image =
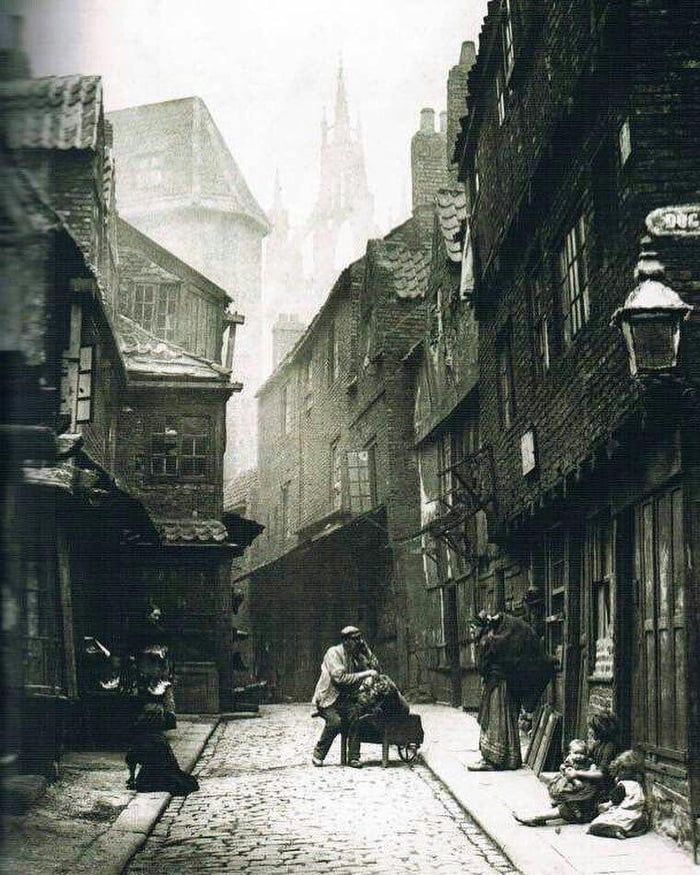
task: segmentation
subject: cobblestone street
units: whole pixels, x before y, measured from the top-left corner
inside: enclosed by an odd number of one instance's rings
[[[341,873],[458,873],[515,872],[514,868],[421,763],[411,767],[401,763],[393,747],[389,769],[381,769],[380,746],[364,745],[362,771],[339,767],[339,741],[335,743],[324,768],[313,768],[309,756],[322,721],[309,719],[310,705],[266,706],[262,719],[238,720],[222,724],[210,741],[196,771],[202,789],[186,799],[174,799],[143,850],[133,859],[129,873],[143,873],[246,872],[260,874],[272,872]]]

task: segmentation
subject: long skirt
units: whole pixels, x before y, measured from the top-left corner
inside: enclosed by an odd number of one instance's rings
[[[496,769],[505,770],[517,769],[521,767],[522,761],[516,708],[508,692],[506,680],[487,681],[482,697],[478,719],[481,728],[479,745],[482,758]]]

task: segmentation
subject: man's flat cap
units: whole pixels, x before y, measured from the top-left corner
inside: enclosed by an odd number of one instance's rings
[[[343,628],[340,633],[342,638],[350,638],[360,636],[361,634],[360,630],[354,626],[350,625]]]

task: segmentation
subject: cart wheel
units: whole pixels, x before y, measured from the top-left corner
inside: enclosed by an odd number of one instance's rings
[[[416,760],[418,753],[418,745],[414,743],[410,743],[406,745],[398,745],[398,753],[401,760],[407,763],[411,763]]]

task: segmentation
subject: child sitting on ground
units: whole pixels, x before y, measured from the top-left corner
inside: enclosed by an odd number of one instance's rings
[[[565,801],[573,801],[593,795],[595,789],[591,783],[584,781],[580,778],[570,776],[572,771],[589,771],[594,765],[593,761],[589,755],[586,742],[581,739],[574,739],[569,743],[568,754],[561,764],[559,773],[550,783],[548,788],[550,797],[555,805]]]
[[[616,717],[611,712],[603,712],[593,716],[589,722],[588,754],[593,764],[584,770],[566,766],[564,773],[569,780],[580,780],[585,786],[576,793],[572,793],[566,798],[552,799],[552,808],[548,811],[532,816],[513,815],[519,822],[529,826],[540,826],[559,818],[570,823],[589,823],[596,816],[598,803],[608,800],[612,784],[609,771],[610,765],[619,751],[617,740],[619,725]]]
[[[615,782],[610,794],[610,801],[599,805],[600,814],[591,822],[587,832],[593,835],[623,839],[640,835],[648,831],[649,826],[643,782],[644,762],[642,756],[635,751],[626,750],[611,763],[610,770]]]

